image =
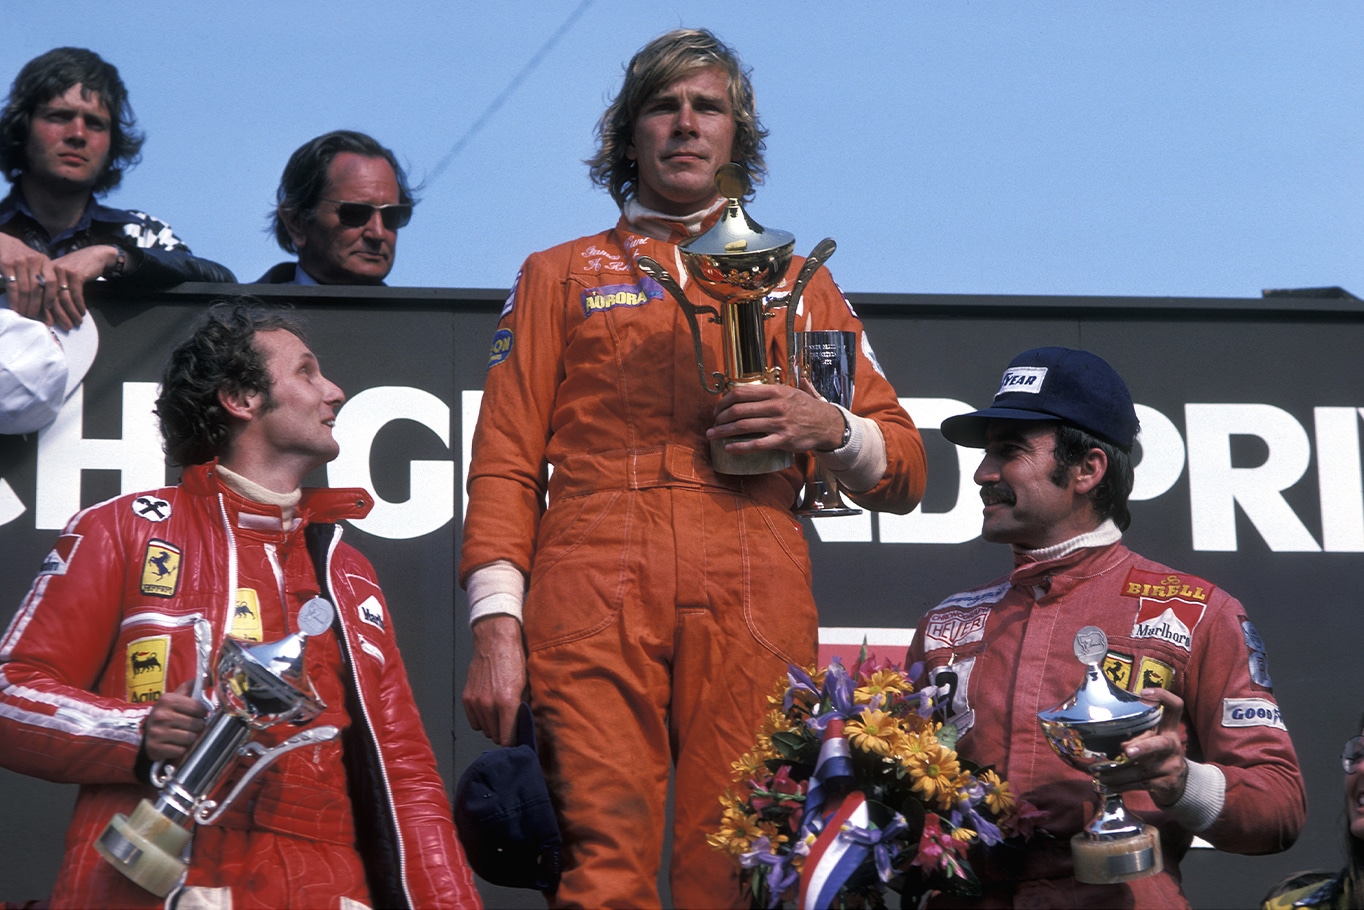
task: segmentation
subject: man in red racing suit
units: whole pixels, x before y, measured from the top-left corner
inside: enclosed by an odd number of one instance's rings
[[[625,214],[614,229],[534,254],[524,263],[498,325],[474,444],[460,576],[469,591],[476,652],[463,699],[472,725],[504,743],[526,678],[565,845],[565,872],[552,902],[560,906],[655,906],[669,771],[675,774],[671,894],[676,906],[722,907],[740,902],[731,859],[706,845],[705,835],[717,827],[731,763],[749,747],[773,687],[789,663],[814,662],[818,626],[807,546],[793,511],[815,448],[859,504],[904,513],[923,495],[924,455],[918,432],[876,364],[859,320],[825,270],[818,273],[802,300],[797,328],[845,329],[860,338],[851,414],[791,387],[765,385],[753,394],[779,396],[774,403],[732,392],[718,400],[701,388],[690,332],[681,308],[636,263],[647,255],[686,282],[676,244],[709,228],[721,214],[713,172],[732,157],[729,143],[699,171],[695,196],[686,196],[645,163],[643,126],[633,132],[639,167],[638,197],[618,198]],[[632,61],[623,95],[647,96],[640,122],[657,106],[675,112],[677,135],[695,151],[710,125],[693,124],[722,104],[730,128],[724,66],[733,54],[706,32],[681,31],[660,37]],[[707,432],[769,432],[778,440],[764,445],[796,452],[796,468],[745,477],[718,474],[711,464]],[[642,60],[662,48],[680,49],[689,66],[632,90]],[[786,364],[783,318],[767,327],[769,363]],[[719,365],[719,330],[705,324],[707,367]],[[689,282],[689,300],[714,304]],[[788,278],[774,293],[777,301],[792,288]]]
[[[225,636],[269,643],[298,629],[298,608],[319,595],[335,605],[334,633],[308,637],[306,674],[327,708],[306,726],[336,725],[340,737],[287,753],[253,781],[218,822],[194,829],[183,886],[168,899],[183,906],[254,907],[476,907],[480,902],[451,822],[448,801],[409,686],[382,593],[368,560],[340,540],[338,521],[367,515],[374,501],[363,489],[321,489],[281,494],[241,474],[246,446],[239,436],[225,456],[238,455],[236,472],[215,460],[186,467],[180,485],[114,499],[81,512],[67,524],[0,645],[0,761],[11,770],[81,786],[52,907],[153,907],[162,903],[106,862],[91,846],[116,812],[128,815],[142,798],[155,798],[147,776],[154,752],[153,705],[184,704],[190,681],[213,674],[196,655],[196,619],[209,621],[214,653]],[[287,336],[288,352],[266,348],[276,414],[291,420],[284,380],[275,373],[288,354],[312,358],[300,339],[267,321],[254,338]],[[257,734],[255,742],[272,746],[298,731],[280,724]],[[340,401],[328,395],[318,410],[331,414]]]
[[[1053,837],[1037,837],[1022,850],[999,849],[978,864],[986,894],[971,907],[1185,907],[1178,867],[1195,833],[1218,849],[1247,854],[1274,853],[1291,847],[1305,819],[1305,793],[1296,755],[1272,692],[1264,647],[1240,603],[1210,582],[1145,559],[1120,544],[1132,474],[1118,466],[1136,431],[1136,417],[1126,388],[1110,366],[1087,352],[1048,348],[1024,353],[1012,363],[991,408],[944,421],[943,435],[960,445],[983,445],[987,453],[975,476],[985,503],[985,539],[1013,544],[1015,567],[1007,579],[952,595],[921,618],[906,663],[924,662],[928,684],[938,687],[942,719],[959,727],[958,754],[982,766],[993,765],[1016,794],[1047,813],[1038,826]],[[1075,882],[1069,841],[1094,815],[1098,806],[1091,778],[1066,764],[1048,745],[1036,715],[1074,695],[1085,674],[1073,651],[1074,634],[1087,625],[1101,628],[1109,643],[1102,670],[1116,686],[1165,704],[1161,729],[1126,744],[1134,765],[1105,777],[1106,783],[1124,791],[1127,808],[1160,832],[1164,872],[1120,884],[1098,885]],[[1109,498],[1112,514],[1100,514],[1083,488],[1073,505],[1052,467],[1058,464],[1088,485],[1088,468],[1063,453],[1093,451],[1105,447],[1106,474],[1128,476],[1121,496]]]

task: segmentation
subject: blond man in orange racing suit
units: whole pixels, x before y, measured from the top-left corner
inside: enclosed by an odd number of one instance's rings
[[[670,766],[676,775],[670,894],[678,907],[722,907],[742,904],[731,860],[706,845],[705,834],[717,826],[730,763],[748,747],[774,684],[789,663],[814,661],[818,627],[806,541],[793,511],[811,457],[833,470],[855,501],[869,508],[907,513],[923,494],[925,461],[920,436],[875,361],[860,322],[826,272],[820,272],[803,298],[798,328],[849,329],[860,337],[855,398],[850,412],[785,384],[740,386],[717,399],[702,390],[683,312],[635,263],[645,254],[681,276],[676,243],[709,228],[721,214],[713,177],[720,165],[736,160],[760,174],[762,136],[748,79],[735,54],[707,31],[680,30],[655,39],[631,60],[622,90],[602,119],[594,179],[611,190],[624,214],[614,229],[531,255],[518,276],[496,332],[471,464],[460,576],[470,596],[475,652],[463,698],[470,723],[499,743],[506,742],[527,681],[567,852],[555,905],[655,907]],[[730,452],[783,449],[798,454],[796,469],[746,477],[719,475],[710,464],[709,441],[748,433],[759,439],[728,444]],[[785,363],[785,340],[769,329],[772,362]],[[707,363],[719,363],[718,331],[708,336]],[[694,304],[707,299],[688,285]]]

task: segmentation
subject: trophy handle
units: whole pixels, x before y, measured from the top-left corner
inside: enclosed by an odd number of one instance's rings
[[[697,313],[709,313],[715,321],[719,321],[719,311],[713,307],[696,305],[690,302],[686,297],[680,286],[658,262],[647,256],[641,256],[635,261],[642,272],[654,280],[670,292],[683,311],[688,321],[692,337],[699,378],[703,389],[712,394],[721,394],[725,388],[725,383],[722,375],[713,385],[707,380],[699,324],[697,320]]]
[[[786,336],[788,355],[788,374],[793,385],[798,382],[795,358],[795,320],[799,302],[805,288],[818,269],[836,250],[836,242],[831,238],[825,238],[812,249],[799,273],[786,302]]]
[[[298,748],[334,739],[340,732],[338,726],[324,725],[299,732],[281,744],[268,749],[256,742],[249,742],[237,752],[243,756],[254,754],[260,757],[241,778],[230,793],[222,801],[205,800],[195,810],[195,820],[201,824],[214,824],[253,779],[268,766],[288,752]]]

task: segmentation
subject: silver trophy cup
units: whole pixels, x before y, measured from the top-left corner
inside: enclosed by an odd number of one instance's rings
[[[217,704],[208,717],[205,729],[178,767],[155,765],[151,780],[161,791],[155,801],[141,800],[130,818],[116,813],[94,846],[101,855],[123,874],[148,891],[164,898],[180,880],[186,869],[185,852],[194,824],[213,824],[261,770],[292,749],[336,738],[338,727],[326,725],[305,730],[269,750],[250,739],[258,732],[279,723],[306,724],[325,708],[306,676],[305,652],[306,638],[329,630],[334,611],[331,603],[316,597],[300,608],[299,631],[272,643],[251,645],[226,637],[220,646],[216,675]],[[212,796],[239,758],[258,756],[230,793],[219,801]],[[200,649],[205,647],[205,635],[199,634]]]
[[[1107,637],[1099,627],[1085,626],[1075,635],[1074,654],[1086,667],[1084,679],[1076,693],[1056,708],[1037,714],[1045,735],[1055,752],[1071,766],[1093,776],[1102,771],[1120,767],[1129,761],[1122,748],[1127,740],[1160,724],[1162,709],[1112,685],[1100,666],[1107,652]],[[1163,867],[1158,831],[1127,811],[1120,793],[1108,791],[1095,776],[1094,785],[1100,797],[1100,812],[1071,840],[1075,880],[1093,884],[1108,884],[1129,881],[1161,872]]]
[[[764,229],[747,215],[740,202],[751,188],[751,178],[742,166],[731,163],[718,168],[715,186],[728,201],[719,221],[706,232],[678,245],[688,274],[706,294],[717,301],[720,308],[691,304],[678,282],[655,259],[639,257],[638,268],[670,292],[688,319],[701,386],[709,393],[720,395],[737,385],[755,383],[782,384],[782,366],[769,364],[764,322],[775,315],[767,295],[783,281],[791,262],[796,238],[786,231]],[[717,472],[734,475],[763,474],[790,467],[792,459],[788,452],[774,450],[734,455],[725,450],[725,444],[745,437],[711,441],[712,464]],[[787,308],[788,352],[795,311],[806,284],[836,246],[827,239],[813,249],[784,304]],[[707,373],[699,320],[702,314],[721,326],[722,369]]]
[[[792,361],[795,365],[795,385],[799,387],[803,379],[808,380],[814,389],[829,402],[851,409],[853,399],[857,349],[857,334],[851,331],[831,330],[794,332]],[[812,516],[848,516],[861,514],[861,509],[847,505],[841,497],[837,479],[815,460],[814,477],[807,482],[797,514]]]

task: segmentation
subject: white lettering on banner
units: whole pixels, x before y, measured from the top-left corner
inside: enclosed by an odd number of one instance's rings
[[[1171,419],[1155,409],[1141,404],[1135,404],[1134,408],[1140,423],[1139,441],[1141,453],[1139,462],[1134,471],[1134,487],[1128,498],[1132,501],[1144,501],[1154,499],[1166,492],[1177,482],[1183,472],[1185,461],[1184,441]]]
[[[166,483],[164,458],[158,422],[153,412],[158,384],[149,382],[123,382],[122,387],[122,439],[83,438],[83,386],[78,386],[67,400],[53,423],[40,431],[38,438],[35,508],[35,527],[41,530],[61,528],[80,508],[81,472],[85,470],[116,470],[120,472],[120,491],[124,494],[162,487]]]
[[[979,537],[981,526],[981,505],[973,475],[982,453],[978,449],[956,446],[958,479],[956,504],[946,513],[926,513],[920,507],[907,515],[878,514],[880,540],[884,543],[927,543],[948,544],[963,543]],[[938,429],[944,419],[973,410],[972,406],[958,400],[946,398],[901,398],[900,402],[920,429]],[[829,518],[817,520],[829,523],[845,519]],[[821,531],[821,539],[826,539]]]
[[[1357,416],[1364,416],[1364,408],[1340,407],[1316,407],[1314,416],[1319,492],[1322,522],[1323,549],[1328,552],[1364,552],[1364,485],[1361,481],[1361,452]]]
[[[1194,550],[1233,551],[1237,549],[1235,518],[1238,503],[1273,552],[1318,552],[1321,548],[1280,493],[1301,480],[1311,459],[1311,446],[1304,428],[1286,411],[1266,404],[1185,404],[1193,542]],[[1269,447],[1265,463],[1253,468],[1234,468],[1231,463],[1230,438],[1235,435],[1256,435]]]
[[[370,470],[371,448],[380,430],[394,420],[409,419],[431,429],[448,449],[450,438],[450,408],[436,396],[421,389],[397,386],[380,386],[365,390],[349,400],[337,414],[334,435],[340,446],[340,455],[327,466],[328,485],[335,487],[357,486],[373,492],[374,487]],[[364,519],[354,521],[355,526],[371,534],[394,540],[415,538],[438,530],[454,517],[455,473],[453,460],[412,460],[409,465],[409,499],[405,502],[391,502],[376,497],[373,511]]]

